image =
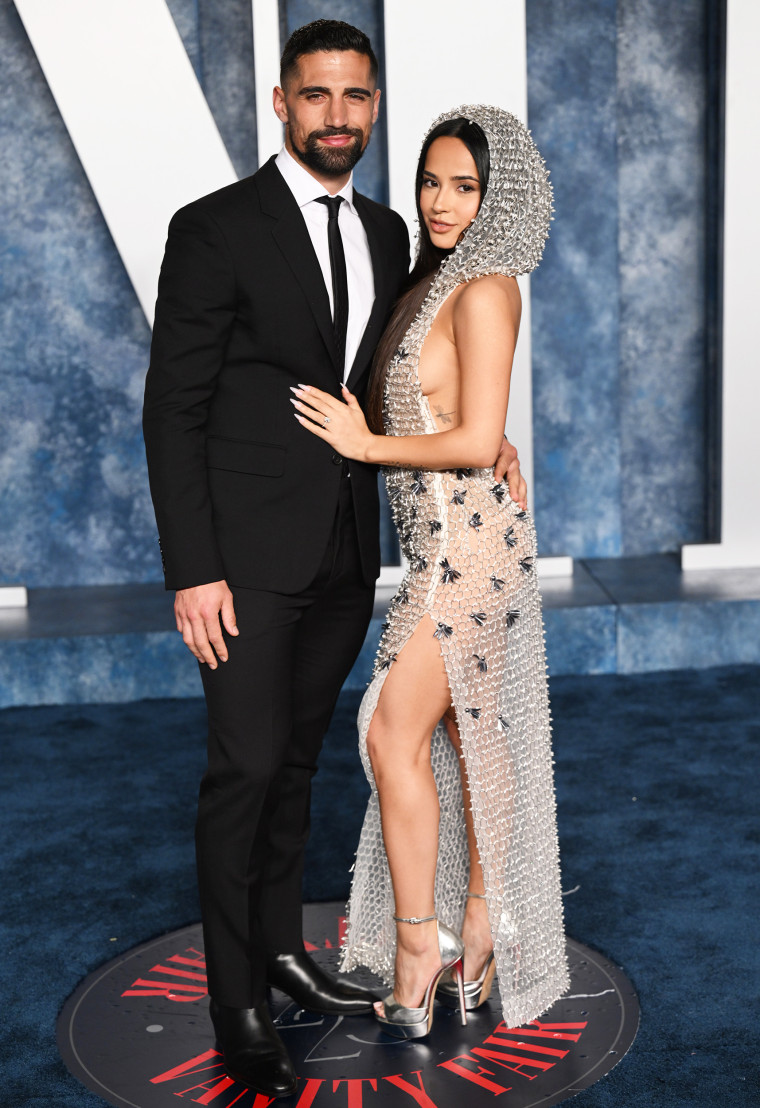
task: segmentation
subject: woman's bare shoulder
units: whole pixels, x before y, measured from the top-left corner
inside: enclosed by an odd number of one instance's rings
[[[519,321],[521,306],[521,295],[517,280],[513,277],[500,274],[487,274],[462,283],[458,288],[452,305],[455,318],[459,315],[468,316],[495,313],[504,313],[513,320]]]

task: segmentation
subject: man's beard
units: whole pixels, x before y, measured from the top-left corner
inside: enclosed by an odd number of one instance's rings
[[[359,161],[363,153],[362,141],[364,133],[359,129],[342,128],[344,129],[327,129],[309,133],[304,149],[297,147],[291,131],[290,139],[294,151],[302,162],[311,169],[327,177],[340,177],[350,172]],[[338,135],[351,135],[357,140],[347,146],[333,147],[319,144],[318,139],[332,137]]]

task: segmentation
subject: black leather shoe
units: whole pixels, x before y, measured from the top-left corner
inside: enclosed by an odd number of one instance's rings
[[[230,1077],[253,1090],[270,1097],[284,1097],[293,1094],[297,1087],[297,1077],[284,1045],[275,1028],[266,1001],[253,1008],[237,1008],[220,1005],[211,999],[209,1010],[219,1046],[223,1054],[225,1068]]]
[[[373,1003],[380,998],[368,990],[351,982],[333,978],[322,970],[304,951],[296,954],[275,954],[267,957],[267,984],[284,992],[303,1008],[321,1014],[350,1015],[372,1012]]]

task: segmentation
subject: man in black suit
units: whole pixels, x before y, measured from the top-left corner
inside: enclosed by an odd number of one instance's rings
[[[377,62],[366,35],[343,22],[320,20],[295,32],[286,46],[273,107],[285,126],[285,148],[251,177],[186,206],[172,218],[160,280],[144,412],[144,434],[167,588],[176,589],[176,625],[201,667],[209,718],[208,769],[201,784],[196,837],[199,881],[212,1017],[227,1069],[234,1078],[269,1096],[289,1095],[295,1088],[295,1073],[265,1004],[268,984],[282,989],[303,1007],[325,1013],[351,1014],[371,1010],[372,994],[323,974],[303,950],[301,888],[304,847],[308,836],[311,776],[339,691],[361,647],[371,613],[379,562],[377,481],[375,468],[343,459],[294,420],[289,388],[306,382],[340,397],[343,381],[362,402],[371,356],[408,269],[409,243],[401,217],[352,190],[351,172],[366,146],[378,112]]]

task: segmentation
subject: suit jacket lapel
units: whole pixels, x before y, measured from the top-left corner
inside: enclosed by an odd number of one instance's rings
[[[308,302],[323,340],[337,371],[336,355],[334,347],[332,321],[328,295],[321,270],[304,219],[294,198],[276,166],[273,156],[254,177],[259,194],[262,210],[276,220],[272,231],[273,237],[291,269]]]
[[[361,378],[364,368],[370,361],[381,335],[389,305],[388,271],[381,234],[362,195],[354,191],[354,202],[367,234],[374,277],[374,300],[371,313],[347,379],[347,386],[352,392]]]

